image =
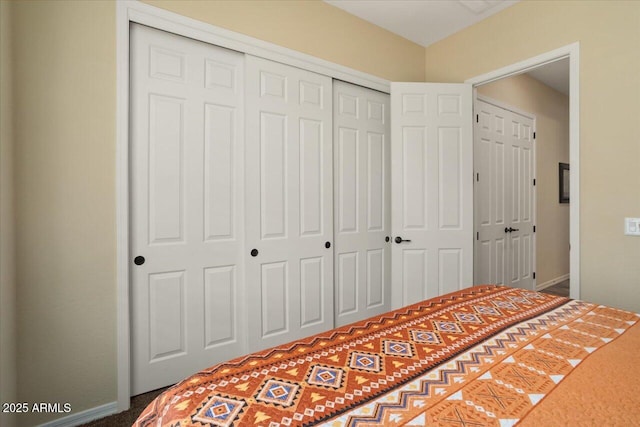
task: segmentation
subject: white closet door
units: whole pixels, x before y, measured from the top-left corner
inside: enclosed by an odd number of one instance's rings
[[[535,194],[533,182],[535,171],[535,150],[533,134],[535,119],[504,108],[492,102],[477,99],[475,106],[476,117],[475,132],[475,218],[476,239],[475,246],[475,284],[494,283],[533,290],[535,281],[533,276],[535,249],[535,236],[533,232],[535,213]]]
[[[139,258],[131,264],[132,338],[132,394],[138,394],[174,383],[197,371],[246,352],[243,300],[243,224],[239,220],[243,215],[243,54],[134,24],[131,31],[131,177],[132,255]]]
[[[247,279],[250,347],[253,351],[307,336],[332,328],[333,324],[333,250],[331,246],[333,233],[332,166],[332,125],[331,78],[256,57],[247,56],[246,75],[247,107],[246,111],[247,135],[246,165],[247,169],[247,199],[246,222],[247,259]]]
[[[333,84],[334,193],[335,277],[335,305],[334,309],[336,326],[340,326],[388,311],[391,306],[391,248],[389,240],[390,232],[390,139],[389,96],[373,90],[335,80]]]
[[[392,189],[392,227],[393,233],[392,276],[392,307],[396,308],[473,285],[473,221],[472,92],[471,85],[462,84],[408,83],[391,83]]]

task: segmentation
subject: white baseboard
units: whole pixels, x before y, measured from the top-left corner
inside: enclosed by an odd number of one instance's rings
[[[560,276],[546,282],[536,284],[536,291],[539,291],[552,286],[556,284],[560,283],[566,280],[570,279],[570,274],[567,274]]]
[[[85,410],[77,413],[73,413],[67,416],[42,424],[38,427],[73,427],[114,414],[117,412],[117,402],[111,402],[106,404]]]

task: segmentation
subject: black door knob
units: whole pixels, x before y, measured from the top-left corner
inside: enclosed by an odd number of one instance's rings
[[[403,242],[411,242],[411,240],[407,239],[402,239],[402,237],[398,236],[395,238],[395,242],[398,244],[402,243]]]
[[[142,256],[136,256],[134,259],[134,263],[139,266],[139,265],[143,265],[145,262],[145,258]]]
[[[389,242],[390,241],[390,237],[388,236],[385,237],[385,242]]]
[[[328,240],[325,244],[325,248],[327,248],[327,249],[331,247],[331,244]]]
[[[505,227],[504,232],[506,233],[510,232],[510,229],[507,227]]]
[[[252,257],[256,257],[258,254],[259,253],[257,249],[253,248],[255,249],[252,249],[250,253]]]

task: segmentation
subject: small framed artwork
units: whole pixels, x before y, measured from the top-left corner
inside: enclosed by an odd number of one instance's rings
[[[559,203],[570,203],[570,165],[567,163],[559,163]]]

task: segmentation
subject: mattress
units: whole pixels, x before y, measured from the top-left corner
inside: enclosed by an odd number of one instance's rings
[[[640,315],[605,306],[519,289],[489,285],[474,287],[437,297],[353,324],[274,348],[251,354],[206,369],[173,386],[158,397],[140,415],[134,426],[266,426],[455,426],[640,425]]]

